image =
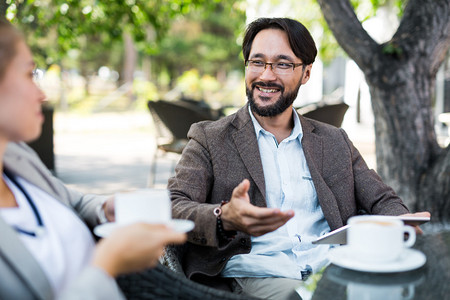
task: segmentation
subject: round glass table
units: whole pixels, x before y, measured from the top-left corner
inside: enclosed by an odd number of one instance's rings
[[[322,274],[318,274],[314,282],[305,285],[306,289],[293,293],[291,299],[316,300],[323,299],[370,300],[379,299],[383,300],[442,299],[450,299],[450,231],[433,232],[417,236],[416,244],[412,247],[426,255],[426,263],[421,267],[410,271],[381,273],[357,271],[340,267],[331,263]]]

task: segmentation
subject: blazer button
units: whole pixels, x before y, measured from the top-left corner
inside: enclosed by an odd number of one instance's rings
[[[220,263],[221,261],[222,263],[226,261],[226,258],[224,257],[220,259]]]
[[[208,244],[207,243],[207,242],[206,238],[201,238],[200,243],[204,245]]]
[[[242,246],[246,246],[246,239],[244,238],[243,237],[240,241],[240,243]]]

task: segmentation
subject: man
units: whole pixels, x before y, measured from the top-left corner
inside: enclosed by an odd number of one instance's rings
[[[242,45],[246,68],[245,82],[248,104],[235,114],[214,122],[203,122],[193,125],[188,135],[190,140],[176,169],[176,175],[168,181],[173,203],[173,217],[193,220],[197,226],[189,235],[183,264],[186,275],[191,279],[218,287],[227,283],[232,290],[268,299],[282,299],[313,272],[321,269],[327,263],[326,256],[329,246],[315,246],[311,242],[322,235],[346,224],[348,218],[363,210],[371,214],[397,215],[410,213],[392,189],[384,184],[374,171],[370,170],[343,130],[298,115],[292,105],[302,84],[308,83],[317,51],[313,40],[306,28],[299,22],[284,18],[261,18],[248,25]]]

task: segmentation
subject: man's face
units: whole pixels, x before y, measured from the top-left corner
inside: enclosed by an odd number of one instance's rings
[[[308,80],[310,75],[311,65],[296,67],[291,73],[285,74],[275,74],[268,64],[266,68],[263,72],[253,72],[247,69],[245,74],[246,92],[252,111],[261,116],[275,116],[281,113],[291,106],[296,97],[301,84],[305,84]],[[300,59],[296,57],[291,48],[289,43],[287,34],[283,31],[278,29],[266,29],[259,32],[254,38],[248,60],[256,60],[267,63],[303,63]]]

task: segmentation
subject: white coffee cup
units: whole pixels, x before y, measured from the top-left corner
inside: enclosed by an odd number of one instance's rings
[[[347,241],[349,246],[354,251],[355,259],[362,261],[375,262],[388,262],[393,261],[399,258],[404,249],[413,246],[415,242],[416,236],[414,228],[410,226],[404,225],[402,221],[390,216],[367,215],[363,216],[356,216],[349,219],[348,223],[350,226],[347,235]],[[405,241],[405,233],[408,233],[408,239]]]
[[[171,203],[169,193],[169,191],[165,189],[141,189],[132,192],[118,193],[115,196],[115,213],[116,223],[121,224],[129,224],[138,222],[155,223],[161,223],[166,224],[170,222],[171,218]]]

